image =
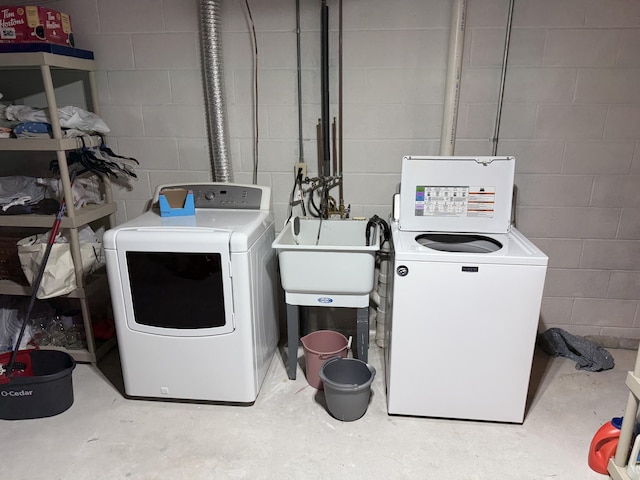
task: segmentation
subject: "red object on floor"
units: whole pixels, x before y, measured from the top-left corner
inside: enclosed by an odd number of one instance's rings
[[[32,367],[30,354],[31,350],[19,350],[16,356],[15,365],[19,369],[15,369],[11,377],[17,377],[32,376],[34,375]],[[10,382],[8,367],[8,365],[11,360],[12,351],[0,354],[0,364],[3,368],[4,372],[0,377],[0,384],[6,384]]]
[[[113,337],[115,333],[115,328],[113,319],[109,318],[96,321],[93,326],[94,334],[95,338],[103,340],[107,340]]]
[[[610,458],[614,456],[617,448],[622,422],[622,417],[616,417],[600,427],[594,436],[591,443],[589,452],[588,463],[589,467],[596,472],[601,474],[608,475],[607,467]]]

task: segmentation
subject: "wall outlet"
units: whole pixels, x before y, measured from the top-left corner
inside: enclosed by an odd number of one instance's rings
[[[300,162],[295,164],[294,171],[294,176],[295,176],[297,180],[297,177],[299,169],[302,169],[302,177],[303,179],[307,178],[307,167],[306,163],[302,162]]]

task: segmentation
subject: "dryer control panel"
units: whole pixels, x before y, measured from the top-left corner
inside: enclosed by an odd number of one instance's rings
[[[156,202],[159,192],[166,188],[183,188],[193,192],[194,198],[195,208],[206,209],[228,209],[251,210],[266,210],[270,208],[270,188],[262,186],[211,182],[209,183],[177,184],[165,185],[158,187],[155,197]]]

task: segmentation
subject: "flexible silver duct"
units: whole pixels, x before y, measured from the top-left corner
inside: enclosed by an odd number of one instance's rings
[[[200,0],[200,24],[202,63],[210,152],[214,181],[221,182],[233,182],[233,172],[230,157],[227,115],[225,99],[224,76],[222,57],[222,47],[220,26],[221,8],[222,1],[208,0]]]

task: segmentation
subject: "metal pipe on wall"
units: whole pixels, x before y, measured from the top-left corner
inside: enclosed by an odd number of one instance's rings
[[[326,0],[323,0],[321,8],[321,104],[321,116],[323,135],[323,168],[319,173],[320,176],[327,176],[331,175],[330,151],[330,141],[329,132],[330,132],[329,105],[329,12]]]
[[[498,104],[495,125],[494,135],[492,141],[493,146],[492,149],[492,155],[496,156],[497,154],[502,112],[507,65],[508,63],[508,56],[513,18],[514,0],[510,0],[508,13],[508,17],[505,36],[505,40],[502,63],[500,84],[498,98]]]
[[[301,37],[300,14],[300,0],[296,0],[296,54],[297,76],[297,95],[298,117],[298,136],[299,158],[299,163],[304,163],[303,138],[302,109],[302,89],[301,66]]]
[[[467,0],[455,0],[452,9],[447,68],[447,75],[445,87],[445,92],[440,147],[440,155],[446,156],[450,156],[454,154],[459,97],[461,81],[463,48],[464,42]]]
[[[233,172],[231,164],[229,142],[227,114],[225,99],[224,76],[222,56],[222,48],[220,22],[222,1],[210,0],[200,0],[200,30],[205,100],[211,161],[214,181],[223,182],[233,182]]]
[[[340,180],[339,185],[339,210],[342,217],[344,214],[344,184],[342,176],[343,174],[343,1],[339,0],[339,42],[338,65],[338,135],[339,139],[338,150],[338,171],[336,173]]]

